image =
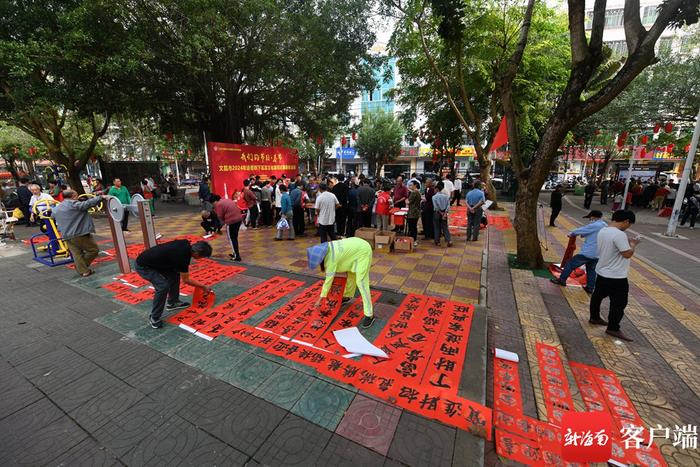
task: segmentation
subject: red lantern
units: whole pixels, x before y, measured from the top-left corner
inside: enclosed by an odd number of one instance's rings
[[[675,144],[673,143],[671,143],[667,145],[667,152],[672,153],[674,148],[675,148]]]
[[[647,152],[646,147],[642,147],[641,151],[640,152],[640,158],[645,158],[647,154]]]
[[[628,139],[629,133],[626,131],[624,131],[621,133],[621,137],[623,141],[626,141],[627,137]]]
[[[689,153],[690,149],[690,144],[687,144],[684,149],[685,154],[686,153]]]
[[[318,145],[322,145],[323,143],[323,137],[321,136],[317,136],[316,140],[316,144]]]
[[[657,122],[654,127],[653,133],[656,134],[660,131],[661,125],[661,123]]]
[[[584,140],[583,138],[579,138],[578,143],[580,145],[584,145]]]
[[[645,145],[647,144],[649,139],[647,135],[643,135],[641,138],[641,143]]]
[[[173,133],[171,132],[167,132],[165,135],[165,139],[169,141],[171,141],[173,138]]]
[[[671,122],[667,122],[664,127],[664,131],[667,133],[671,133],[673,129],[673,125]]]
[[[357,136],[355,132],[354,133],[353,131],[351,136],[353,141],[355,141],[357,138]]]
[[[595,131],[595,135],[599,135],[601,134],[601,130],[600,129],[596,129]]]
[[[347,140],[346,136],[343,135],[341,139],[341,145],[343,148],[347,144]]]
[[[192,150],[188,148],[187,150],[187,154],[190,155],[192,155]]]

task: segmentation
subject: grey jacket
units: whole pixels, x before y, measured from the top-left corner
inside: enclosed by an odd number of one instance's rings
[[[58,229],[63,239],[69,239],[95,232],[94,224],[91,216],[87,211],[98,204],[103,199],[98,196],[85,201],[80,201],[71,199],[65,200],[56,206],[52,208],[51,217],[56,221]]]

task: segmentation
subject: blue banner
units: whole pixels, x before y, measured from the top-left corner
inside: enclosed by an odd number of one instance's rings
[[[352,147],[348,148],[335,148],[336,159],[340,158],[341,159],[351,159],[355,158],[356,153],[356,149]]]

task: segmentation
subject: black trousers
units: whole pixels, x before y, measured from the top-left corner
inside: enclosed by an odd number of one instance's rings
[[[347,208],[342,206],[336,209],[336,219],[337,233],[340,235],[345,235],[346,228]]]
[[[227,230],[228,238],[232,248],[234,254],[236,258],[240,259],[238,236],[240,228],[242,222],[238,222],[236,223],[227,225]]]
[[[336,240],[335,229],[335,224],[328,225],[324,225],[318,224],[318,230],[320,237],[321,243],[324,243],[328,241],[328,237],[332,241]]]
[[[359,211],[357,212],[358,218],[357,227],[371,227],[371,223],[372,215],[371,209],[366,211]]]
[[[460,201],[461,199],[460,194],[461,196],[461,191],[459,190],[454,190],[451,195],[451,198],[450,205],[453,205],[456,201],[458,207],[459,205],[460,207]]]
[[[270,201],[261,201],[262,219],[262,224],[266,226],[272,225],[272,205]]]
[[[434,238],[434,229],[433,216],[434,210],[424,210],[421,215],[422,223],[424,231],[424,237],[426,240]]]
[[[418,218],[407,218],[408,230],[409,234],[414,240],[415,242],[417,239],[417,228]]]
[[[129,213],[126,209],[124,211],[123,218],[121,222],[121,226],[123,231],[125,231],[128,229]]]
[[[608,196],[608,192],[606,191],[601,191],[600,200],[600,204],[606,205],[607,204]]]
[[[554,226],[555,225],[555,221],[559,214],[562,208],[561,206],[552,206],[551,208],[551,212],[549,224],[550,226]]]
[[[295,235],[299,236],[304,234],[305,228],[305,224],[304,209],[300,206],[293,206],[293,224],[295,232]]]
[[[584,202],[584,208],[589,210],[593,199],[593,195],[585,195]]]
[[[256,228],[259,215],[259,210],[257,206],[258,205],[254,205],[250,207],[249,206],[250,220],[250,227],[252,228]]]
[[[346,230],[345,235],[348,237],[353,237],[356,229],[356,218],[357,216],[355,211],[348,209],[347,214]],[[343,234],[341,231],[341,235]]]
[[[629,286],[627,278],[621,278],[617,279],[604,277],[597,274],[594,291],[591,297],[590,308],[590,320],[600,319],[600,307],[603,299],[610,297],[610,303],[607,329],[611,331],[620,331],[620,323],[624,315],[624,311],[628,301]]]
[[[152,283],[154,287],[155,291],[150,315],[150,319],[155,322],[159,321],[164,310],[166,301],[171,304],[177,303],[179,299],[180,274],[174,271],[161,271],[140,265],[136,262],[135,270],[142,278]]]

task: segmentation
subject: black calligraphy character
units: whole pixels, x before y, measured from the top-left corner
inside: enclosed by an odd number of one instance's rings
[[[421,409],[431,410],[435,410],[437,409],[437,405],[440,399],[439,395],[435,397],[430,396],[427,394],[425,394],[423,399],[420,401],[420,405]]]
[[[440,373],[440,375],[437,380],[437,381],[433,382],[431,379],[429,382],[430,384],[437,387],[446,388],[450,388],[451,386],[443,381],[444,379],[447,375],[443,373]]]
[[[379,390],[386,392],[393,384],[395,380],[392,378],[387,378],[379,376],[380,382],[378,386]]]
[[[462,411],[462,402],[452,401],[448,399],[445,399],[444,411],[447,416],[452,417],[456,415],[461,415]]]
[[[412,342],[417,343],[425,342],[427,339],[425,335],[421,333],[415,333],[407,337],[408,340]]]
[[[422,358],[426,357],[422,356],[422,352],[421,350],[413,349],[415,350],[411,350],[405,354],[408,361],[411,362],[415,362]]]
[[[440,357],[438,361],[434,363],[435,366],[437,370],[443,369],[446,371],[450,372],[455,370],[455,366],[456,362],[452,360],[446,359],[444,357]]]
[[[447,345],[446,343],[442,343],[440,347],[440,352],[448,356],[453,356],[459,353],[459,347],[455,347]]]
[[[409,404],[411,403],[418,398],[419,392],[415,389],[408,387],[405,386],[401,388],[401,389],[398,396],[404,398],[408,400]]]
[[[396,349],[403,348],[407,348],[409,347],[407,343],[403,342],[402,338],[400,338],[395,342],[389,344]]]
[[[435,318],[430,317],[426,317],[422,319],[425,326],[434,326],[438,324],[439,322],[439,320]]]
[[[360,382],[366,384],[373,384],[377,378],[373,373],[367,371],[363,371],[360,378]]]
[[[402,361],[396,371],[400,373],[403,377],[414,377],[418,375],[415,371],[417,367],[416,364],[405,361]]]
[[[462,339],[462,336],[458,335],[455,334],[451,332],[446,332],[445,337],[446,341],[452,343],[460,343]]]
[[[354,377],[355,375],[359,370],[359,368],[351,365],[348,365],[344,370],[344,374],[343,372],[344,377]]]
[[[453,331],[459,332],[464,330],[463,326],[459,323],[455,322],[453,322],[449,324],[448,328]]]
[[[329,364],[328,365],[328,369],[332,371],[336,371],[342,368],[342,362],[336,359],[331,359]]]
[[[468,422],[477,427],[485,427],[486,422],[481,416],[481,412],[477,410],[470,406],[470,413],[467,418]]]

